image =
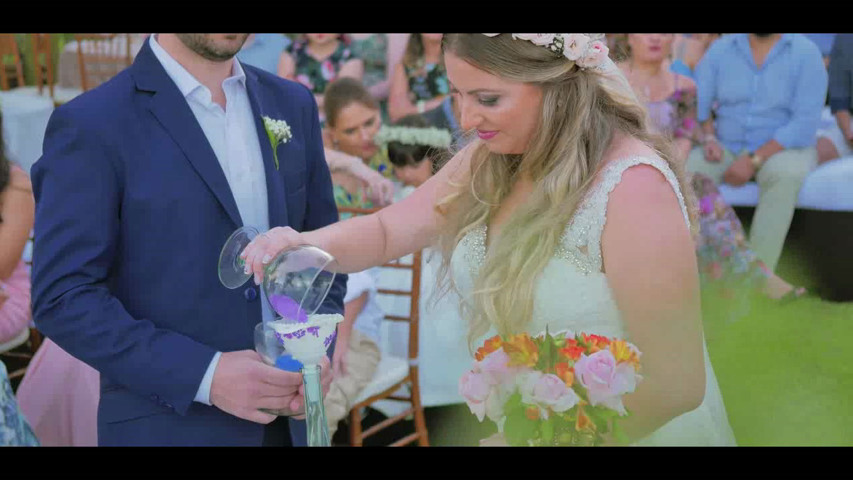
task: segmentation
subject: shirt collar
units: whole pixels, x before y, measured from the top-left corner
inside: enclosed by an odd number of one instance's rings
[[[167,52],[162,48],[156,40],[156,34],[149,35],[149,43],[153,52],[169,76],[174,82],[182,94],[185,98],[192,94],[197,88],[206,88],[189,72]],[[235,57],[233,62],[232,71],[232,75],[224,80],[227,82],[237,80],[245,87],[246,77],[245,73],[239,61]]]
[[[751,50],[749,42],[749,34],[742,34],[737,36],[736,41],[743,50],[751,55]],[[791,43],[793,39],[793,34],[786,33],[782,34],[781,38],[773,48],[775,49],[778,45],[786,45]]]

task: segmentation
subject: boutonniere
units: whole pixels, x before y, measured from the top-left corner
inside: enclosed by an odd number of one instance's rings
[[[286,121],[282,120],[275,120],[266,116],[262,116],[264,126],[270,142],[273,151],[276,170],[279,170],[279,163],[277,157],[277,146],[288,142],[292,137],[290,128]]]

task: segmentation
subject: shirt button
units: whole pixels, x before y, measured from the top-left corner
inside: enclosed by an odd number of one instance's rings
[[[257,292],[256,288],[252,287],[248,287],[244,292],[244,295],[245,299],[249,302],[254,301],[257,297]]]

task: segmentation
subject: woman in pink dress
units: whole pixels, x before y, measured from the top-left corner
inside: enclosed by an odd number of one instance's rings
[[[99,373],[91,367],[67,353],[49,339],[45,339],[30,364],[16,394],[21,410],[43,446],[97,446],[97,414],[100,384]]]
[[[18,407],[43,446],[97,445],[97,432],[96,415],[99,396],[99,373],[66,353],[47,338],[30,363],[16,394]],[[3,154],[3,143],[0,137],[0,343],[11,341],[28,328],[31,320],[29,272],[22,255],[34,223],[34,202],[31,183],[26,173],[19,167],[9,162]]]

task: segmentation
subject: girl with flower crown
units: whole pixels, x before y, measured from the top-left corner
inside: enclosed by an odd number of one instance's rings
[[[241,255],[257,274],[263,276],[263,259],[293,245],[305,243],[318,246],[336,257],[341,272],[358,271],[436,244],[443,251],[446,284],[460,294],[463,317],[469,323],[468,344],[477,345],[490,336],[568,330],[628,340],[644,353],[643,382],[623,400],[632,415],[620,423],[632,442],[645,445],[734,445],[734,439],[704,342],[693,234],[696,228],[695,204],[681,164],[673,160],[670,143],[650,129],[644,110],[624,76],[612,62],[599,34],[445,34],[443,41],[444,60],[452,91],[460,106],[462,128],[478,136],[409,197],[370,216],[355,218],[304,234],[278,227],[248,246]]]

